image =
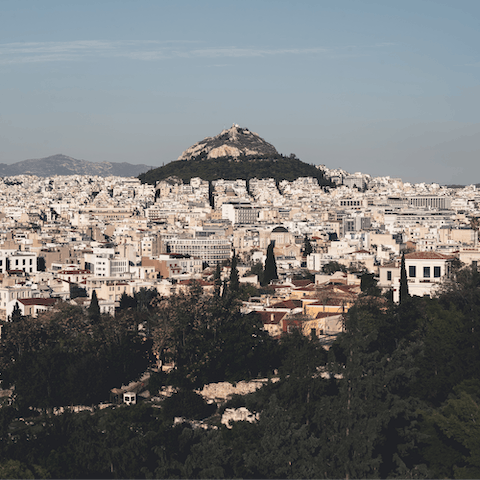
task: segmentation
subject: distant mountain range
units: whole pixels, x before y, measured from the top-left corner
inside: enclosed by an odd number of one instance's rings
[[[277,181],[286,180],[291,181],[301,177],[312,177],[317,178],[320,185],[331,185],[330,181],[326,180],[323,172],[314,166],[301,161],[293,155],[286,157],[278,153],[274,146],[267,142],[257,134],[234,124],[230,129],[223,130],[220,134],[213,137],[208,137],[185,150],[176,161],[171,162],[164,166],[145,172],[139,176],[142,182],[153,184],[160,180],[164,180],[171,177],[178,178],[185,182],[189,182],[191,178],[198,177],[208,181],[220,179],[230,180],[260,178],[273,178]]]
[[[108,162],[95,163],[84,160],[78,160],[62,154],[59,154],[39,159],[33,159],[21,161],[13,164],[0,164],[0,177],[20,175],[34,175],[42,177],[47,177],[57,175],[95,175],[104,177],[111,176],[135,177],[150,170],[155,167],[142,164],[136,164]]]

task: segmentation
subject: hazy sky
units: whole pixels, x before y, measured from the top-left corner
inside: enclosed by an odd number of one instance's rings
[[[403,177],[404,181],[470,184],[480,182],[480,1],[367,0],[255,1],[112,0],[50,1],[0,0],[0,164],[63,153],[78,159],[138,163],[158,166],[176,159],[187,147],[236,123],[257,133],[284,154],[294,153],[303,161],[356,172]]]

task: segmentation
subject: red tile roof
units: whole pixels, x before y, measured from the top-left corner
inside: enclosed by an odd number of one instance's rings
[[[416,259],[420,260],[425,259],[443,260],[447,260],[455,258],[454,256],[446,255],[440,253],[434,252],[413,252],[405,255],[405,259],[412,259],[416,260]]]
[[[26,306],[32,305],[47,306],[52,306],[59,300],[55,298],[27,298],[25,299],[20,299],[17,301]]]

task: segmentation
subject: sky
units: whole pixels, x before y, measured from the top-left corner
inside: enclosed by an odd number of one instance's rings
[[[304,162],[379,176],[401,177],[404,181],[449,184],[480,183],[480,1],[299,0],[295,1],[129,0],[0,0],[0,163],[9,163],[61,153],[82,160],[137,163],[160,166],[178,158],[184,149],[208,136],[214,136],[235,123],[258,134],[284,155],[294,154]]]

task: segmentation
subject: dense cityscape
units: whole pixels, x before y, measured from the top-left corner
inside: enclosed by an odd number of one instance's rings
[[[181,477],[344,477],[470,474],[477,471],[468,439],[445,440],[466,421],[452,416],[453,402],[475,402],[477,391],[476,335],[467,332],[477,313],[462,325],[473,304],[455,304],[455,295],[466,298],[463,289],[470,288],[476,306],[479,284],[477,276],[480,195],[474,185],[462,187],[404,183],[400,178],[378,177],[319,166],[327,185],[320,185],[316,177],[301,177],[291,181],[268,178],[207,181],[197,177],[185,182],[175,176],[149,184],[134,177],[105,177],[82,175],[43,177],[20,175],[1,179],[0,297],[2,384],[2,434],[6,460],[0,464],[2,475],[11,478],[176,476]],[[286,407],[293,431],[283,440],[290,443],[296,435],[307,435],[298,453],[306,458],[285,464],[282,456],[275,456],[264,470],[254,456],[240,468],[227,454],[210,469],[190,459],[196,448],[204,448],[220,430],[248,423],[263,439],[272,414],[276,419]],[[85,429],[86,414],[98,422],[128,422],[129,428],[167,431],[180,438],[161,448],[175,449],[160,462],[153,444],[145,443],[146,453],[131,464],[122,445],[122,459],[110,460],[112,445],[104,444],[94,455],[94,464],[83,464],[70,433],[58,437],[57,431],[69,415],[76,415],[75,428]],[[347,411],[325,431],[328,438],[347,446],[349,428],[362,437],[365,428],[375,429],[368,449],[356,438],[337,466],[317,432],[320,411],[332,416],[330,402],[339,402],[339,415],[345,383],[360,382],[354,394],[375,409],[388,409],[387,419]],[[389,395],[364,386],[353,365],[374,373],[372,378],[390,376]],[[474,357],[454,360],[466,333]],[[175,447],[186,429],[196,435],[192,445],[176,451]],[[239,439],[223,439],[229,452],[245,433],[235,427]],[[121,420],[125,408],[139,410],[138,417]],[[437,448],[451,449],[447,462],[437,458]],[[449,352],[438,353],[431,343],[444,343]],[[357,457],[364,447],[373,458],[368,461]],[[398,363],[382,367],[382,356]],[[237,454],[247,458],[252,452],[240,449]],[[460,374],[458,370],[465,361],[471,365]],[[288,446],[287,458],[297,458]],[[455,390],[458,400],[446,398]],[[65,461],[77,463],[77,467],[67,467]],[[146,441],[142,432],[133,437]],[[476,416],[478,406],[468,406]],[[68,454],[58,441],[68,444]],[[364,387],[374,390],[365,397]]]
[[[480,478],[480,169],[479,2],[474,0],[320,1],[119,1],[1,0],[0,11],[0,478],[205,478],[293,479],[434,478]]]

